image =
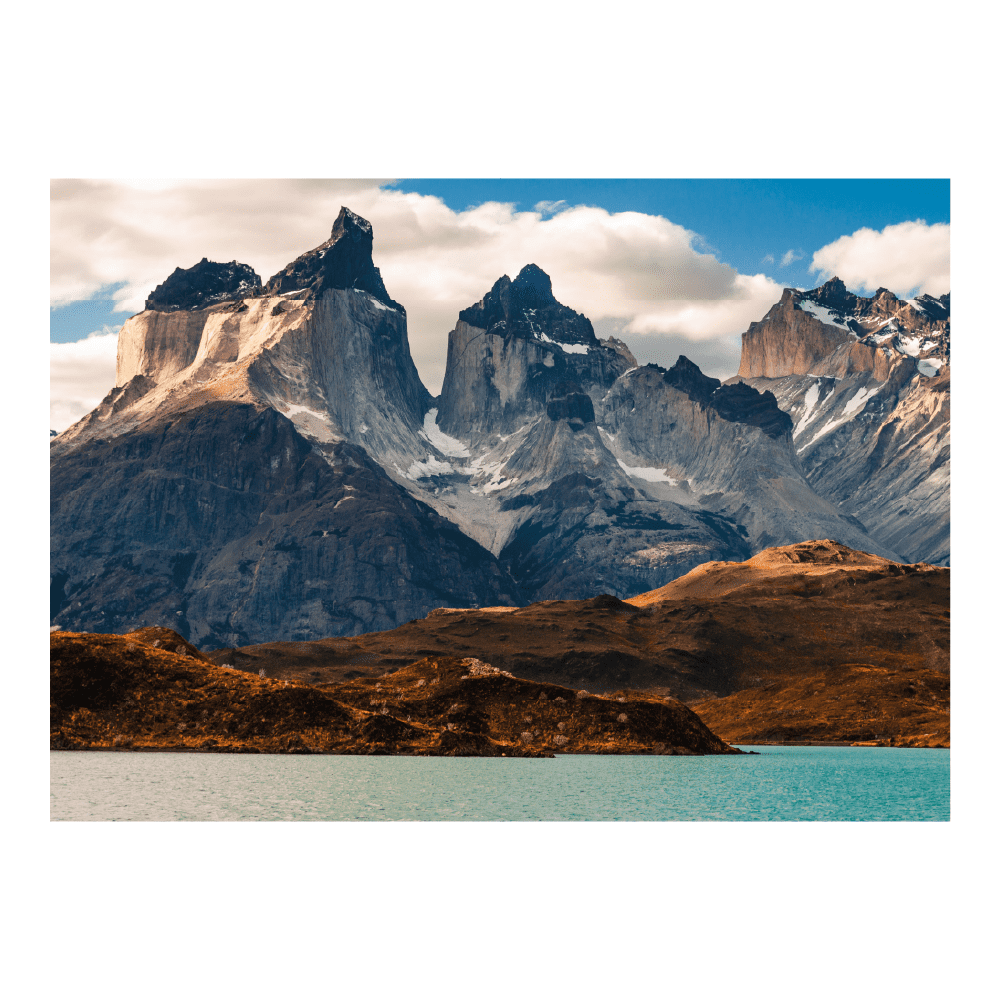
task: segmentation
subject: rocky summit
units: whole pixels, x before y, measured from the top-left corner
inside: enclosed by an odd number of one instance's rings
[[[403,312],[403,307],[389,297],[378,269],[372,261],[373,231],[370,223],[343,206],[327,241],[293,261],[268,281],[265,292],[272,295],[282,295],[303,290],[311,297],[319,297],[328,289],[355,289],[367,292],[380,302],[392,309]]]
[[[738,381],[775,395],[779,406],[792,417],[795,451],[808,483],[817,493],[863,524],[868,534],[907,559],[947,565],[950,558],[950,294],[902,300],[883,287],[868,299],[848,292],[841,281],[835,278],[809,293],[786,288],[779,303],[745,332]]]
[[[178,268],[146,298],[145,310],[167,311],[200,309],[225,300],[253,294],[261,288],[261,279],[249,266],[233,261],[227,264],[212,262],[205,258],[189,269]]]
[[[864,301],[832,285],[808,294],[790,291],[745,337],[742,376],[724,385],[681,356],[673,367],[640,366],[622,340],[597,338],[589,319],[554,298],[550,277],[534,263],[496,281],[479,301],[460,311],[450,336],[442,395],[433,398],[420,381],[409,350],[405,309],[389,296],[372,256],[372,225],[343,207],[328,238],[263,283],[246,265],[202,263],[171,275],[119,332],[117,383],[95,410],[52,440],[52,622],[65,629],[117,633],[166,623],[204,648],[360,634],[395,627],[438,608],[507,605],[608,595],[623,599],[663,586],[706,561],[744,561],[766,547],[825,537],[890,560],[917,549],[869,515],[875,488],[858,486],[863,463],[873,484],[900,474],[932,526],[941,498],[919,499],[939,482],[917,462],[935,425],[923,422],[919,440],[886,411],[879,424],[853,420],[874,395],[920,412],[939,401],[946,380],[947,298],[900,304],[886,293]],[[808,406],[841,408],[844,419],[815,435]]]

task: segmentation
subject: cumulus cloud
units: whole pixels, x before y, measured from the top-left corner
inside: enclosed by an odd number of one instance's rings
[[[803,254],[790,249],[783,255],[783,256],[779,266],[783,267],[787,266],[795,261],[803,259]]]
[[[115,383],[117,342],[119,327],[115,326],[93,333],[85,339],[72,343],[50,344],[50,428],[61,432],[96,407]]]
[[[923,219],[885,226],[881,232],[866,228],[862,228],[823,247],[814,254],[810,271],[819,273],[823,281],[837,274],[848,286],[869,291],[885,286],[897,294],[922,293],[940,295],[950,290],[950,226],[946,223],[927,224]]]
[[[664,218],[635,212],[611,213],[601,208],[542,201],[530,211],[516,211],[512,204],[491,202],[456,213],[436,197],[397,191],[383,181],[241,180],[165,182],[58,181],[52,182],[52,305],[90,296],[119,282],[114,296],[124,314],[141,311],[146,295],[177,266],[189,267],[202,258],[249,263],[265,280],[295,257],[326,239],[341,205],[347,205],[374,224],[374,258],[391,295],[406,306],[412,355],[429,390],[438,392],[444,373],[447,339],[460,310],[479,300],[504,272],[513,278],[524,265],[534,262],[551,276],[557,299],[594,320],[619,319],[626,340],[662,333],[696,341],[731,335],[761,317],[780,296],[781,286],[762,275],[744,276],[717,258],[696,234]]]

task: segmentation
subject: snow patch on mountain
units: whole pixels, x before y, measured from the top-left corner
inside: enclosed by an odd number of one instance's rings
[[[469,493],[478,496],[485,496],[498,490],[506,489],[518,482],[518,478],[511,478],[500,472],[504,464],[502,461],[480,466],[482,458],[470,464],[470,470],[489,475],[489,479],[476,486],[470,487]]]
[[[468,447],[459,440],[444,433],[437,425],[438,409],[433,407],[425,415],[422,430],[418,433],[432,444],[442,454],[449,457],[468,458],[470,454]]]
[[[586,354],[591,350],[587,346],[580,344],[567,344],[558,342],[548,337],[545,333],[537,335],[543,342],[550,343],[562,349],[565,353],[576,354]]]
[[[845,416],[850,416],[857,410],[863,407],[867,401],[879,392],[881,385],[878,385],[873,388],[867,390],[863,388],[859,389],[851,399],[846,404],[843,411]]]
[[[820,384],[817,380],[809,389],[806,393],[804,399],[805,408],[799,422],[793,431],[793,438],[798,436],[806,426],[816,415],[813,411],[819,400],[819,388]]]
[[[329,415],[298,404],[293,404],[285,411],[285,415],[292,419],[299,414],[306,414],[329,423]]]
[[[423,462],[414,461],[404,474],[406,478],[412,481],[433,476],[454,474],[457,470],[448,462],[442,462],[434,456],[429,456]]]
[[[380,310],[394,313],[398,311],[382,302],[372,294],[359,289],[355,289],[358,293],[366,296],[371,302],[373,306]]]
[[[922,351],[930,350],[936,346],[933,340],[923,340],[919,335],[907,336],[900,335],[897,341],[897,347],[903,353],[911,357],[917,358]]]
[[[625,471],[628,476],[644,480],[650,482],[665,482],[673,486],[677,485],[678,481],[666,474],[665,470],[653,467],[632,467],[628,466],[619,459],[617,459],[618,465]]]
[[[801,309],[818,319],[824,324],[838,327],[854,334],[855,332],[850,326],[845,323],[842,316],[821,305],[808,299],[802,298],[798,304]]]

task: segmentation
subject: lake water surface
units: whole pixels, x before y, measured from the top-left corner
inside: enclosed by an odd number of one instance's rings
[[[431,758],[376,756],[241,755],[202,753],[51,751],[51,820],[585,820],[598,821],[675,820],[948,821],[950,809],[950,751],[886,747],[753,747],[760,755],[699,757],[560,755],[553,759]]]

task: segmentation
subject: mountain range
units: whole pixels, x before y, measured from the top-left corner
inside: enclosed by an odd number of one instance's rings
[[[549,276],[533,264],[498,279],[479,301],[460,312],[450,336],[442,394],[433,398],[421,382],[409,352],[405,307],[391,298],[372,259],[372,225],[344,207],[328,239],[264,282],[246,264],[205,261],[170,275],[119,332],[116,385],[94,411],[51,440],[51,623],[65,630],[122,633],[164,624],[203,648],[234,647],[275,640],[302,641],[393,628],[440,607],[520,606],[533,601],[585,599],[601,592],[623,599],[658,588],[709,561],[743,561],[766,547],[825,537],[893,561],[948,562],[949,296],[902,302],[883,289],[870,300],[851,295],[836,278],[810,293],[791,289],[744,337],[740,374],[722,384],[682,356],[673,367],[640,366],[622,340],[597,338],[590,320],[554,299]]]

